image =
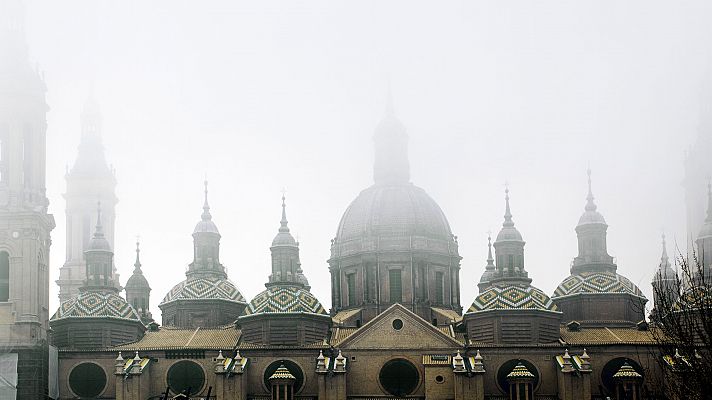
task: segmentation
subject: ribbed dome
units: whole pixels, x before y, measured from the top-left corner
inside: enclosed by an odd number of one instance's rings
[[[194,229],[193,233],[212,233],[219,234],[218,228],[217,227],[215,223],[210,219],[206,220],[202,220],[197,223]]]
[[[512,226],[513,227],[503,227],[498,234],[496,238],[496,242],[515,241],[519,242],[524,240],[521,234],[516,228]]]
[[[337,231],[336,242],[341,243],[351,240],[364,238],[366,236],[389,236],[393,237],[422,236],[444,240],[452,240],[452,233],[448,222],[444,214],[438,205],[423,189],[411,184],[400,184],[396,185],[375,185],[363,190],[347,209],[342,218]]]
[[[296,286],[271,286],[256,296],[249,304],[244,312],[245,316],[257,314],[274,313],[307,313],[312,314],[327,315],[326,311],[318,300],[309,291],[304,288]]]
[[[102,235],[100,236],[94,236],[90,241],[87,250],[112,251],[111,247],[107,239]]]
[[[174,301],[181,300],[222,300],[240,303],[245,303],[245,299],[233,283],[227,279],[212,279],[200,277],[201,278],[189,278],[176,285],[162,300],[161,305]]]
[[[117,294],[113,293],[106,293],[91,291],[86,291],[73,298],[62,303],[57,311],[51,319],[56,320],[66,318],[92,318],[97,317],[122,319],[140,321],[140,317],[131,305],[127,301]]]

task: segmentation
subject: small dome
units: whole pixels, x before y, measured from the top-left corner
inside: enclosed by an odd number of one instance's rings
[[[335,240],[336,244],[344,244],[350,241],[363,241],[367,236],[386,237],[397,237],[422,236],[445,241],[454,241],[448,221],[438,205],[423,189],[411,184],[395,184],[393,185],[374,185],[362,191],[358,196],[349,206],[343,215],[338,228]]]
[[[602,224],[606,225],[605,219],[601,213],[595,210],[586,210],[582,215],[579,220],[578,225],[579,226],[590,224]]]
[[[150,286],[145,276],[141,273],[133,273],[131,277],[128,279],[125,287],[128,289],[135,288],[149,288],[150,290]]]
[[[491,281],[495,275],[496,274],[495,270],[485,270],[482,275],[480,281],[480,283],[483,283]]]
[[[281,313],[304,313],[322,315],[328,315],[321,304],[309,291],[304,288],[296,286],[271,286],[256,296],[249,304],[244,312],[244,316],[258,314]]]
[[[297,246],[297,243],[294,237],[288,232],[279,232],[275,237],[272,242],[272,246]]]
[[[498,242],[515,241],[520,242],[524,240],[521,234],[515,227],[511,226],[512,227],[503,227],[498,234],[495,241]]]
[[[214,222],[210,219],[203,219],[197,223],[194,229],[193,234],[200,233],[210,233],[219,234],[218,228]]]
[[[168,294],[162,299],[161,305],[174,301],[181,300],[223,300],[238,303],[246,303],[245,299],[233,283],[227,279],[220,279],[200,277],[193,277],[185,280],[174,286]]]
[[[52,318],[52,320],[57,320],[67,318],[113,318],[140,321],[140,317],[133,307],[123,298],[117,294],[112,292],[106,293],[90,291],[81,292],[75,297],[69,300],[62,302],[59,308]]]
[[[111,252],[112,250],[110,245],[107,239],[103,235],[99,235],[95,235],[90,241],[87,250],[94,251],[107,251]]]
[[[618,293],[630,294],[637,297],[646,298],[636,285],[626,278],[611,271],[583,272],[583,271],[572,275],[565,279],[556,289],[552,298],[556,299],[563,297],[580,294],[595,294]]]
[[[558,311],[556,306],[550,298],[543,292],[537,288],[527,285],[506,284],[500,285],[495,284],[486,289],[485,291],[476,297],[467,313],[478,312],[492,310],[523,309],[532,309],[548,311]]]

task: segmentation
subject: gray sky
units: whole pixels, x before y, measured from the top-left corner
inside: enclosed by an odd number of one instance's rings
[[[223,235],[221,261],[248,300],[263,289],[269,273],[269,246],[279,226],[281,188],[286,187],[290,226],[300,241],[303,267],[317,297],[329,308],[328,248],[342,213],[358,192],[372,183],[372,133],[383,112],[388,82],[392,88],[397,114],[410,133],[411,180],[439,202],[460,242],[463,307],[469,307],[485,264],[487,230],[498,231],[502,222],[504,181],[510,182],[514,220],[526,241],[526,267],[537,286],[549,294],[568,274],[570,261],[577,253],[574,228],[585,204],[587,165],[592,165],[595,200],[609,223],[609,253],[618,258],[619,272],[633,280],[650,297],[650,281],[659,260],[661,231],[683,245],[685,234],[682,186],[684,152],[698,133],[702,82],[709,80],[712,3],[708,1],[469,1],[447,2],[385,1],[209,1],[27,1],[27,34],[32,58],[45,72],[48,89],[48,194],[57,224],[52,236],[52,283],[65,259],[64,169],[75,160],[80,133],[79,117],[92,79],[102,109],[107,157],[116,168],[118,204],[115,258],[124,283],[132,271],[135,235],[141,235],[143,269],[153,288],[151,302],[155,318],[164,293],[181,280],[192,257],[192,229],[201,216],[203,175],[208,173],[213,217]],[[53,309],[58,305],[56,285],[51,284]]]

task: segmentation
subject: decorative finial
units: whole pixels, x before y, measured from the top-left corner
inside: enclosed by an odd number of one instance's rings
[[[286,199],[285,194],[286,196],[286,191],[284,188],[282,191],[282,216],[281,218],[279,232],[289,232],[288,223],[286,215],[286,205],[285,201]]]
[[[488,250],[487,267],[489,270],[490,266],[493,270],[494,268],[494,261],[493,257],[492,250],[491,232],[488,232]]]
[[[585,209],[587,211],[596,211],[597,207],[595,203],[594,202],[594,197],[592,193],[592,181],[591,176],[592,172],[590,166],[587,171],[588,179],[588,188],[587,203]]]
[[[666,236],[663,232],[662,237],[662,250],[661,263],[660,267],[662,268],[669,267],[670,264],[666,246]]]
[[[505,220],[503,224],[504,227],[512,227],[514,226],[514,222],[512,220],[512,216],[510,208],[509,188],[507,183],[505,183],[505,197],[506,207],[505,214],[504,216]]]
[[[207,176],[204,182],[204,203],[203,210],[202,219],[207,221],[212,219],[212,217],[210,213],[210,209],[208,201],[208,185]]]
[[[139,238],[137,235],[136,248],[136,258],[134,266],[135,267],[134,272],[134,274],[138,273],[138,275],[142,273],[141,269],[140,256],[139,258],[140,250],[140,245]]]

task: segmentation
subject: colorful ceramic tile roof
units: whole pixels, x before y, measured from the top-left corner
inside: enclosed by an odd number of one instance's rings
[[[192,349],[221,350],[233,349],[236,345],[240,337],[241,332],[232,326],[208,329],[204,328],[190,329],[186,329],[162,328],[157,331],[147,331],[143,338],[136,342],[124,344],[113,348],[118,351],[136,351],[159,350]]]
[[[600,294],[619,293],[630,294],[644,299],[645,297],[638,287],[626,278],[613,272],[604,271],[606,272],[581,272],[570,276],[563,281],[557,288],[554,293],[553,299],[562,297],[580,294]]]
[[[108,318],[113,318],[129,320],[140,321],[140,317],[133,307],[123,298],[117,294],[112,292],[102,292],[89,291],[85,292],[81,292],[75,297],[62,303],[57,311],[51,319],[56,320],[67,318],[93,318],[97,317]]]
[[[621,379],[626,378],[631,379],[629,378],[637,379],[642,378],[642,375],[638,373],[635,369],[626,362],[620,368],[613,376],[614,379]]]
[[[535,377],[522,363],[518,363],[515,367],[507,376],[508,379],[520,378],[527,378],[534,379]]]
[[[682,293],[678,300],[674,303],[674,309],[677,311],[687,311],[711,308],[712,306],[712,290],[708,287],[699,285],[691,288]]]
[[[297,380],[283,364],[267,379],[270,380]]]
[[[542,291],[532,286],[508,285],[492,285],[482,293],[476,297],[468,311],[468,313],[491,310],[514,309],[533,309],[551,311],[558,311],[555,305],[549,297]]]
[[[645,331],[629,328],[619,328],[597,327],[583,328],[579,331],[570,331],[565,327],[561,327],[560,332],[562,340],[570,345],[604,345],[619,344],[648,345],[656,343],[653,333],[650,331]]]
[[[168,294],[164,298],[161,305],[174,301],[181,300],[222,300],[240,303],[246,303],[245,299],[233,283],[227,279],[211,279],[203,277],[194,277],[185,280],[174,286]]]
[[[256,296],[249,304],[245,310],[244,316],[268,313],[305,313],[321,315],[327,315],[326,311],[320,303],[309,291],[302,287],[294,286],[271,286]]]

